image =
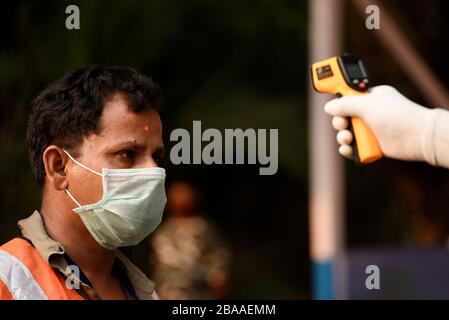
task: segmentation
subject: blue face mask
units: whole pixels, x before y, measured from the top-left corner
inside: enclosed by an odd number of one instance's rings
[[[78,214],[93,237],[104,248],[112,250],[120,247],[136,245],[156,229],[160,223],[166,202],[165,185],[165,169],[159,167],[153,168],[123,169],[109,169],[103,168],[101,173],[94,171],[76,160],[65,150],[64,151],[74,163],[95,174],[102,177],[103,193],[102,199],[98,203],[87,205],[81,205],[66,188],[65,191],[78,206],[73,211]]]

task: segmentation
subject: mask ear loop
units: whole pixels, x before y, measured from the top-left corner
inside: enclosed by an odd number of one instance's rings
[[[97,175],[102,176],[104,176],[100,173],[99,173],[92,169],[79,162],[72,157],[64,148],[63,150],[72,161],[78,165],[91,172]]]
[[[65,191],[69,197],[73,200],[78,207],[81,207],[81,205],[71,194],[68,190],[69,189],[65,189]]]
[[[102,177],[103,175],[89,168],[76,160],[64,149],[63,150],[66,154],[73,162],[87,170],[93,173]],[[68,190],[66,187],[65,191],[68,195],[75,203],[78,207],[82,207],[82,206],[73,196]]]

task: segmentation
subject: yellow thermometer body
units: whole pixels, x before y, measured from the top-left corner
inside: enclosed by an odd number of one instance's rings
[[[350,95],[359,95],[366,94],[369,87],[369,80],[361,60],[358,56],[347,54],[339,57],[334,57],[312,64],[312,80],[314,88],[317,92],[337,95],[338,97]],[[353,144],[354,156],[356,163],[365,164],[370,163],[382,158],[382,151],[375,136],[366,124],[360,119],[356,117],[352,117],[350,123],[350,130],[352,131],[354,138]]]

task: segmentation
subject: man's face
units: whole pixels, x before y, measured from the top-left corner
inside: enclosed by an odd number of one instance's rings
[[[79,151],[80,156],[76,160],[101,174],[103,168],[133,168],[158,167],[157,162],[164,152],[162,137],[162,126],[160,118],[157,112],[153,110],[147,110],[136,113],[129,108],[125,99],[119,95],[115,95],[115,97],[105,104],[102,116],[100,120],[100,133],[85,137]],[[76,164],[68,159],[65,169],[68,184],[67,188],[81,205],[93,204],[101,200],[103,193],[102,178]]]

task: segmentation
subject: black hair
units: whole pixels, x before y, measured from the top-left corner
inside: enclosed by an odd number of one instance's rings
[[[40,186],[44,186],[45,176],[45,170],[43,162],[43,153],[48,146],[54,144],[75,152],[82,142],[84,137],[93,134],[98,134],[101,130],[99,123],[102,115],[105,102],[117,93],[123,96],[133,112],[139,112],[148,109],[160,110],[160,89],[150,78],[129,67],[123,66],[89,66],[77,69],[67,74],[61,79],[48,86],[32,101],[26,137],[30,164]]]

